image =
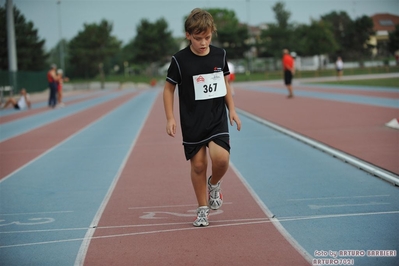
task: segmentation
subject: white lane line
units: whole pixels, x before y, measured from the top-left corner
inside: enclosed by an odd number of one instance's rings
[[[145,206],[129,207],[128,209],[134,210],[135,209],[140,209],[157,208],[167,208],[184,207],[196,207],[199,205],[195,204],[187,204],[185,205],[170,205],[152,206]],[[223,205],[230,204],[232,204],[232,202],[223,202]]]
[[[386,195],[375,195],[357,196],[351,196],[333,197],[329,197],[311,198],[307,198],[291,199],[287,199],[287,201],[305,201],[322,200],[327,200],[344,199],[352,199],[367,198],[384,197],[389,197],[390,195],[388,194]]]
[[[339,214],[330,215],[308,216],[293,216],[289,217],[273,218],[270,220],[266,218],[257,218],[251,219],[247,222],[243,222],[231,223],[232,222],[241,220],[228,220],[212,221],[212,223],[224,222],[228,221],[231,222],[227,224],[213,225],[206,227],[194,227],[189,223],[181,223],[159,224],[149,224],[121,226],[122,227],[132,227],[153,226],[168,225],[166,226],[175,225],[191,225],[190,227],[184,228],[180,228],[161,230],[156,230],[144,232],[140,232],[120,234],[107,235],[94,237],[90,237],[90,239],[82,238],[66,239],[49,241],[37,242],[0,246],[0,249],[18,247],[61,243],[79,241],[83,241],[99,239],[121,237],[151,234],[191,230],[203,230],[221,227],[238,226],[250,225],[268,223],[273,223],[275,226],[276,222],[285,222],[305,220],[324,219],[333,218],[350,217],[363,216],[376,215],[399,214],[399,211],[377,212],[361,213]],[[96,229],[112,229],[116,227],[101,227]],[[78,230],[82,230],[79,227]],[[88,228],[84,228],[85,230]]]
[[[143,212],[143,214],[138,218],[145,219],[166,219],[170,216],[183,217],[192,217],[194,218],[197,211],[194,209],[190,210],[186,210],[188,211],[185,213],[169,212],[155,211],[147,212]],[[219,210],[221,209],[213,211],[209,214],[211,216],[218,215],[223,213],[223,210]]]
[[[0,234],[16,234],[33,233],[40,233],[55,232],[72,231],[78,231],[87,230],[90,228],[86,228],[66,228],[50,229],[32,230],[28,230],[10,231],[6,231],[0,232]]]
[[[332,208],[352,207],[359,206],[366,206],[383,205],[388,205],[391,203],[379,202],[371,202],[369,203],[349,204],[345,204],[329,205],[308,205],[309,208],[312,209]]]
[[[96,227],[96,230],[117,229],[141,228],[146,227],[172,226],[187,225],[191,225],[191,223],[183,222],[179,222],[177,223],[156,223],[142,224],[124,225],[106,226]],[[90,228],[60,228],[62,229],[32,230],[12,231],[0,232],[0,234],[5,234],[34,233],[58,232],[69,231],[76,231],[87,230]],[[261,218],[248,218],[244,219],[222,220],[212,220],[211,223],[224,223],[228,222],[229,223],[242,222],[265,221],[269,221],[269,219],[265,217]]]
[[[325,219],[332,218],[352,217],[363,216],[377,215],[398,214],[399,214],[399,209],[395,211],[376,212],[358,213],[337,214],[326,215],[322,215],[304,216],[295,216],[279,217],[274,219],[278,219],[281,222],[295,221],[304,220]]]
[[[157,230],[144,232],[140,232],[120,234],[106,235],[102,236],[90,237],[89,241],[90,240],[121,237],[131,236],[151,234],[155,234],[173,232],[181,231],[198,230],[209,230],[220,227],[239,226],[251,225],[255,224],[268,223],[268,220],[263,220],[259,221],[247,222],[227,224],[216,225],[205,227],[195,227],[190,223],[186,223],[188,226],[189,224],[192,226],[185,228],[169,229],[161,230]],[[59,243],[79,241],[83,241],[88,240],[85,238],[77,238],[73,239],[68,239],[48,241],[19,244],[0,246],[0,249],[5,248],[21,247],[28,246],[48,244],[55,244]]]
[[[48,214],[71,213],[74,211],[50,211],[48,212],[34,212],[28,213],[30,212],[26,213],[7,213],[1,214],[0,212],[0,216],[8,216],[25,215],[33,215]]]

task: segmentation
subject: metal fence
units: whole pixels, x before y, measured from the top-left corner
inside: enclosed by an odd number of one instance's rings
[[[0,90],[5,93],[7,92],[12,95],[18,93],[21,88],[25,88],[29,93],[42,91],[48,88],[48,84],[46,76],[47,71],[34,72],[30,71],[19,71],[15,72],[5,71],[0,71]]]

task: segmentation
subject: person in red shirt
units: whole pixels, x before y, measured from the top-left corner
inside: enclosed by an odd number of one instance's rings
[[[288,49],[284,49],[283,52],[282,63],[284,74],[284,82],[287,88],[289,93],[287,97],[289,98],[293,98],[292,80],[295,72],[294,61],[293,57],[289,54],[289,50]]]

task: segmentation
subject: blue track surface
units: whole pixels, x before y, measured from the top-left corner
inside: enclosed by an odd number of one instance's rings
[[[399,99],[391,99],[376,97],[367,96],[353,95],[334,93],[324,92],[310,91],[306,91],[296,90],[294,95],[301,97],[315,98],[319,99],[332,100],[342,102],[361,104],[365,104],[369,105],[394,108],[399,108]],[[276,93],[285,95],[287,91],[278,88],[259,86],[254,85],[249,87],[250,88],[258,91]]]

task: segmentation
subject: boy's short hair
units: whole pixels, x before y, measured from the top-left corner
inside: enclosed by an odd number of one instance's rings
[[[187,18],[185,22],[185,31],[190,34],[197,34],[211,30],[212,33],[215,33],[217,29],[213,19],[212,15],[208,12],[199,8],[196,8],[192,10],[190,14]]]

